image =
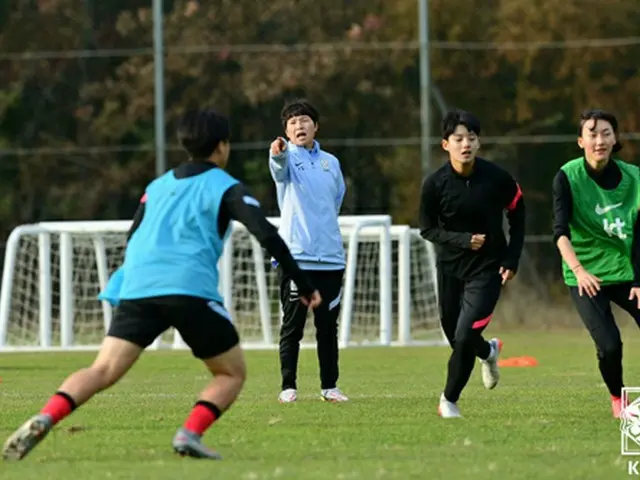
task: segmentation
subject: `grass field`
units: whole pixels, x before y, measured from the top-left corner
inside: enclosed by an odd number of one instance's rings
[[[445,421],[436,416],[436,404],[443,385],[447,348],[353,349],[342,352],[341,385],[353,401],[346,404],[328,404],[318,401],[317,365],[314,351],[303,351],[299,384],[300,402],[282,407],[276,400],[279,384],[276,352],[247,352],[250,378],[238,403],[205,436],[206,443],[218,449],[226,458],[220,462],[200,461],[174,456],[169,443],[207,378],[202,366],[185,352],[149,352],[121,383],[97,397],[59,425],[33,453],[20,463],[0,462],[0,479],[156,479],[409,479],[586,479],[627,478],[627,458],[620,455],[620,424],[610,416],[609,398],[597,371],[593,347],[583,330],[549,333],[504,333],[505,346],[503,356],[533,355],[541,362],[537,368],[502,368],[502,381],[495,391],[484,391],[477,367],[459,405],[465,418]],[[0,432],[2,439],[39,408],[67,373],[88,363],[94,355],[82,353],[53,354],[6,354],[0,356]],[[630,386],[640,385],[640,336],[635,330],[625,331],[625,377]]]

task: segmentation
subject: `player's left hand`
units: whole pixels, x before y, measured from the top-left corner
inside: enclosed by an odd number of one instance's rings
[[[629,298],[629,300],[636,300],[638,309],[640,309],[640,287],[632,287],[630,291]]]
[[[499,274],[501,275],[502,279],[502,285],[504,285],[510,280],[514,278],[515,274],[516,273],[512,270],[508,269],[504,267],[500,267]]]
[[[316,290],[308,297],[304,297],[304,296],[300,298],[300,301],[306,306],[313,309],[317,308],[322,302],[322,298],[318,290]]]

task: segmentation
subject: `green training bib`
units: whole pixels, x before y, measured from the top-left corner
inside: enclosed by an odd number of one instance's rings
[[[640,205],[640,168],[613,158],[622,173],[622,180],[615,190],[603,190],[589,176],[584,163],[584,156],[570,161],[561,167],[568,178],[572,193],[573,201],[572,218],[570,222],[571,242],[579,260],[586,270],[602,280],[602,285],[633,281],[634,275],[631,259],[634,226]],[[563,259],[563,274],[565,282],[569,286],[578,286],[575,275]]]

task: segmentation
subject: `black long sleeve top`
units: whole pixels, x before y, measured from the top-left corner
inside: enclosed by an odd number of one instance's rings
[[[525,227],[525,207],[521,187],[506,170],[484,159],[477,158],[470,176],[460,176],[448,162],[424,180],[422,187],[420,202],[420,220],[422,237],[435,244],[438,254],[438,264],[443,273],[463,279],[467,279],[491,271],[498,272],[501,267],[517,271],[524,243]],[[485,243],[479,250],[471,250],[471,238],[473,234],[486,234]],[[510,227],[508,244],[505,236],[503,226],[505,210]]]

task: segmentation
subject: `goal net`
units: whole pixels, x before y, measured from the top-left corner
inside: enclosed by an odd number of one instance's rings
[[[113,316],[112,306],[96,299],[109,277],[122,262],[130,221],[94,221],[90,222],[47,222],[17,227],[10,235],[5,254],[0,301],[0,351],[57,349],[62,350],[98,348]],[[439,327],[432,246],[409,227],[392,225],[389,216],[342,216],[340,221],[347,257],[339,331],[341,347],[355,345],[379,345],[444,344],[444,338]],[[281,318],[277,278],[267,254],[241,224],[233,222],[231,235],[220,263],[220,290],[246,348],[277,348]],[[186,348],[178,333],[171,330],[156,340],[152,348]],[[313,346],[315,342],[312,313],[310,311],[302,346]],[[279,218],[269,218],[277,226]]]

